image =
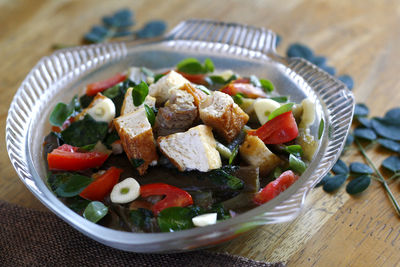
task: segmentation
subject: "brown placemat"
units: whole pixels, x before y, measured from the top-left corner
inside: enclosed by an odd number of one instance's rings
[[[74,229],[50,212],[36,211],[5,202],[0,200],[0,266],[262,266],[279,267],[285,265],[281,263],[270,263],[255,261],[242,257],[219,253],[210,252],[205,250],[201,251],[172,254],[142,254],[122,251],[108,247],[90,239]]]

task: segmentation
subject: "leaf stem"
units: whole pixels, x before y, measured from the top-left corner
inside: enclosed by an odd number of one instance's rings
[[[400,177],[400,173],[395,173],[395,174],[391,176],[388,180],[392,180],[398,177]]]
[[[369,157],[366,153],[365,149],[363,147],[360,143],[356,137],[354,140],[358,147],[360,151],[363,156],[367,161],[369,165],[373,168],[375,172],[378,176],[379,180],[383,185],[398,215],[400,216],[400,207],[398,203],[390,189],[386,181],[382,175],[373,163]]]

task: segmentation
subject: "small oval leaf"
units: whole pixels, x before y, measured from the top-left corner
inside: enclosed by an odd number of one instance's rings
[[[339,159],[332,168],[332,171],[336,174],[347,174],[349,173],[349,169],[345,162],[343,162],[343,161]]]
[[[396,125],[400,125],[400,108],[394,108],[388,111],[387,111],[384,117],[385,120],[391,122],[391,123]]]
[[[375,132],[373,130],[365,128],[358,128],[354,130],[354,136],[367,140],[374,141],[372,140],[376,140],[377,136]]]
[[[348,88],[350,90],[352,90],[354,86],[354,82],[350,75],[344,74],[346,75],[342,75],[337,78],[344,83]]]
[[[389,170],[393,171],[391,172],[396,172],[400,171],[400,158],[396,156],[391,156],[387,158],[382,162],[382,166]]]
[[[323,186],[323,190],[329,193],[333,192],[340,188],[347,178],[349,176],[346,174],[338,174],[340,175],[336,175],[326,180],[325,184]]]
[[[364,117],[368,116],[369,112],[369,108],[364,104],[362,103],[358,103],[355,105],[354,116],[357,117]]]
[[[385,138],[397,141],[400,141],[400,125],[396,125],[391,123],[385,119],[376,118],[371,121],[372,127],[376,133]]]
[[[328,174],[324,176],[318,184],[317,183],[315,187],[323,186],[327,181],[327,180],[332,178],[332,176],[329,172]]]
[[[371,120],[365,117],[357,117],[357,119],[360,123],[360,124],[366,128],[370,128],[372,127]]]
[[[400,143],[397,142],[392,140],[380,138],[377,141],[380,145],[387,149],[395,152],[400,153]]]
[[[372,174],[374,172],[372,168],[369,166],[365,164],[358,162],[354,162],[352,163],[351,163],[349,167],[350,167],[350,171],[353,173],[364,174]]]
[[[346,188],[346,192],[351,195],[359,194],[368,188],[371,182],[371,179],[369,175],[363,175],[354,179],[347,184]]]

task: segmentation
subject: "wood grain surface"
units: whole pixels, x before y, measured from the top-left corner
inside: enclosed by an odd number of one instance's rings
[[[51,45],[56,43],[80,44],[82,36],[94,25],[100,22],[101,17],[123,7],[128,7],[135,11],[138,27],[150,19],[162,19],[167,21],[170,29],[182,20],[190,18],[205,18],[237,22],[270,28],[284,38],[277,52],[284,55],[288,44],[295,42],[305,43],[314,49],[316,54],[328,56],[328,64],[336,67],[338,74],[350,74],[355,80],[354,92],[357,102],[365,102],[370,107],[372,115],[383,115],[386,110],[400,105],[399,81],[400,59],[400,1],[341,0],[331,1],[271,1],[254,0],[248,1],[186,1],[182,0],[166,1],[96,1],[0,0],[0,90],[1,94],[0,111],[0,149],[3,153],[0,158],[0,199],[41,210],[46,209],[25,187],[19,179],[8,158],[4,141],[6,118],[10,102],[22,80],[41,57],[52,53]],[[362,195],[352,198],[341,189],[335,195],[326,194],[319,188],[312,190],[299,217],[291,223],[264,226],[213,249],[258,260],[287,262],[289,266],[392,266],[400,264],[400,219],[395,213],[381,185],[374,180],[372,186]],[[378,165],[388,155],[386,151],[377,149],[367,152]],[[400,201],[399,185],[394,183],[389,186]],[[355,152],[349,152],[347,158],[352,161],[363,159]]]

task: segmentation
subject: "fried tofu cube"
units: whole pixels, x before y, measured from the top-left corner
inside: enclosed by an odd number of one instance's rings
[[[202,172],[206,172],[211,170],[220,168],[222,165],[220,155],[216,148],[216,142],[212,133],[211,127],[204,125],[199,125],[188,130],[189,131],[169,135],[164,137],[158,137],[157,141],[160,149],[163,154],[181,171],[198,170]]]
[[[147,117],[144,106],[136,111],[124,115],[117,118],[113,121],[116,129],[119,135],[125,152],[130,160],[137,162],[144,161],[141,165],[137,167],[138,172],[142,175],[145,173],[149,165],[153,165],[157,164],[158,156],[152,129]]]
[[[241,130],[248,121],[249,117],[233,100],[229,95],[221,92],[216,91],[211,95],[207,96],[207,98],[200,104],[199,111],[201,120],[207,125],[210,126],[221,136],[229,143],[239,134]]]
[[[169,90],[173,88],[179,88],[181,87],[185,84],[190,82],[180,74],[174,71],[170,71],[169,73],[162,77],[155,83],[150,85],[149,90],[149,95],[150,95],[156,98],[156,102],[158,105],[163,103],[169,99],[170,95]]]
[[[247,135],[243,143],[240,147],[239,152],[242,159],[248,164],[255,167],[259,167],[260,176],[264,176],[267,175],[278,166],[284,162],[280,158],[270,151],[261,139],[256,136]]]

